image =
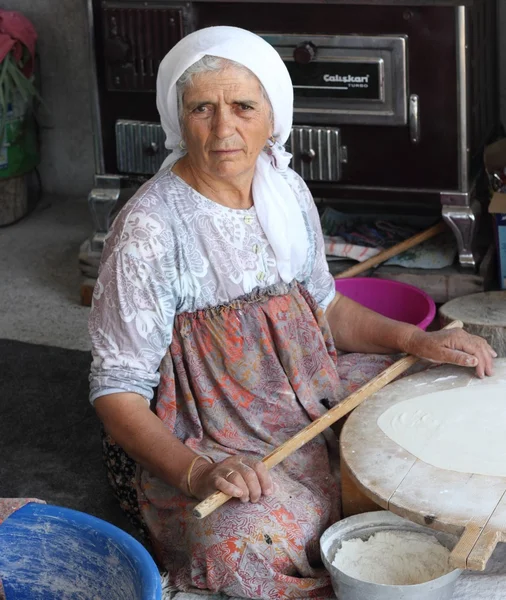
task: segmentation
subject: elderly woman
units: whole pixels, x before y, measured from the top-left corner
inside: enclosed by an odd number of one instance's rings
[[[387,361],[373,357],[358,376],[348,355],[338,358],[337,350],[353,353],[409,352],[431,360],[475,367],[479,376],[491,373],[493,351],[484,341],[460,331],[425,333],[410,325],[388,320],[336,294],[325,259],[318,214],[306,184],[287,166],[290,158],[281,147],[289,135],[292,119],[292,84],[278,53],[257,35],[228,26],[200,30],[183,39],[163,60],[158,77],[157,102],[171,155],[161,171],[141,188],[117,216],[105,248],[90,321],[94,357],[91,376],[91,400],[109,435],[136,463],[135,498],[155,551],[173,589],[206,589],[249,598],[313,598],[331,596],[329,580],[318,564],[318,537],[339,515],[339,491],[331,468],[326,438],[320,435],[269,473],[259,460],[323,413],[323,403],[338,404],[351,388],[376,373]],[[218,489],[235,498],[201,522],[191,516],[194,505]],[[116,480],[120,479],[118,454],[111,462]],[[158,385],[154,412],[149,406]]]

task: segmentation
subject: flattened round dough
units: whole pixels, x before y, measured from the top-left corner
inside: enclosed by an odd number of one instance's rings
[[[383,413],[378,420],[378,426],[389,438],[421,460],[438,468],[467,473],[506,477],[506,386],[485,384],[447,390],[421,396],[398,403]]]

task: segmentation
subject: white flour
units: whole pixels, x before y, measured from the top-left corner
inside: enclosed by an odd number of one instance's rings
[[[341,548],[337,553],[332,564],[351,577],[367,582],[391,585],[410,585],[422,583],[435,579],[451,571],[448,562],[450,551],[439,543],[434,536],[421,533],[404,531],[378,532],[365,541],[360,538],[344,541]]]

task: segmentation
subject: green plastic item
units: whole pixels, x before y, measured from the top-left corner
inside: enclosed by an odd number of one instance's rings
[[[34,169],[40,161],[35,119],[30,105],[22,100],[20,96],[16,95],[13,102],[9,104],[6,120],[4,140],[0,150],[0,179],[15,177],[23,175]]]

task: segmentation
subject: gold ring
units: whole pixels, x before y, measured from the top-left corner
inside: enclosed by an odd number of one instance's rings
[[[236,471],[232,469],[225,475],[224,479],[228,480],[228,479],[232,474],[236,473]]]

